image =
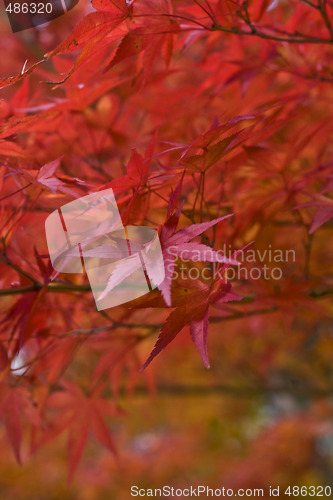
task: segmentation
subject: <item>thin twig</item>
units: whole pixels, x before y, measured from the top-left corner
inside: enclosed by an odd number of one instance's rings
[[[317,8],[320,13],[322,18],[329,33],[332,41],[333,41],[333,28],[330,20],[328,15],[327,8],[327,4],[326,0],[318,0],[318,4]]]
[[[11,268],[17,272],[22,276],[26,278],[30,281],[35,284],[39,283],[38,282],[35,278],[25,271],[20,268],[19,266],[14,263],[7,257],[6,253],[0,255],[0,262],[4,263],[7,266]]]

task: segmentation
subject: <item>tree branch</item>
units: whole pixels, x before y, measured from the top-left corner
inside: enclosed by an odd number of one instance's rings
[[[224,393],[233,397],[244,397],[249,398],[257,396],[267,395],[279,393],[288,393],[296,396],[317,398],[328,397],[332,395],[333,391],[333,387],[321,388],[305,386],[291,385],[276,385],[236,386],[224,384],[214,385],[180,385],[158,384],[156,388],[157,395],[172,396],[207,397],[217,395]],[[138,396],[145,395],[149,395],[149,390],[143,386],[139,386],[134,390],[134,394]]]
[[[9,259],[6,254],[5,252],[4,254],[0,255],[0,262],[4,263],[7,266],[18,272],[20,275],[26,278],[37,286],[38,282],[35,278],[25,271],[23,270]]]

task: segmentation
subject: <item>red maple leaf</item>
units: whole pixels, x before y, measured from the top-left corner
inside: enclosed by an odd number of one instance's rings
[[[225,279],[217,278],[212,286],[208,286],[199,280],[195,280],[191,286],[189,293],[187,289],[180,287],[173,290],[173,297],[174,301],[177,305],[176,309],[170,314],[162,328],[159,336],[151,353],[141,369],[145,369],[150,363],[183,329],[186,325],[190,325],[190,332],[192,339],[198,350],[205,366],[210,368],[207,350],[209,306],[214,303],[221,303],[243,299],[242,297],[232,290],[230,283]],[[158,306],[155,299],[146,303],[146,307],[154,306]]]
[[[333,200],[319,193],[311,194],[312,201],[307,202],[300,205],[295,208],[315,207],[317,208],[316,212],[313,218],[310,229],[309,228],[309,233],[312,234],[320,227],[327,222],[333,217]]]
[[[171,286],[175,263],[175,257],[179,257],[185,259],[193,259],[197,261],[206,262],[215,262],[238,265],[239,263],[233,259],[227,258],[208,246],[201,243],[188,242],[192,239],[198,236],[211,227],[222,221],[232,216],[232,214],[217,218],[213,220],[197,224],[193,224],[177,231],[179,220],[181,214],[182,204],[180,204],[177,210],[173,211],[179,197],[182,185],[183,175],[170,199],[168,210],[167,219],[161,229],[160,238],[163,254],[165,270],[165,279],[158,287],[162,294],[167,305],[171,307]]]
[[[37,446],[46,442],[67,429],[68,433],[69,481],[72,480],[77,466],[82,455],[90,430],[92,431],[97,440],[114,454],[118,454],[110,432],[104,420],[103,416],[109,416],[113,417],[121,413],[119,409],[108,399],[104,399],[101,395],[101,386],[96,387],[89,395],[85,395],[79,387],[73,383],[68,381],[63,381],[62,384],[65,390],[55,392],[48,398],[47,403],[48,407],[58,410],[57,418],[53,422]]]

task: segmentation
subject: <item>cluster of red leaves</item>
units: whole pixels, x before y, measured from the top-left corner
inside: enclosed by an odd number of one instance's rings
[[[29,67],[15,76],[4,75],[0,82],[4,97],[0,104],[0,129],[1,345],[1,411],[11,445],[20,462],[22,415],[31,432],[32,451],[67,429],[71,478],[80,458],[90,430],[112,452],[115,448],[104,417],[120,417],[119,396],[124,388],[130,394],[139,380],[139,371],[189,325],[191,338],[208,368],[209,311],[214,311],[212,323],[276,312],[289,330],[303,308],[313,308],[319,323],[325,311],[315,304],[315,297],[331,293],[328,274],[318,270],[311,259],[312,234],[332,218],[332,153],[329,141],[333,131],[331,116],[331,3],[314,10],[307,2],[147,0],[93,0],[91,9],[63,41],[51,25],[45,28],[54,46],[50,47],[35,33],[37,48],[47,54],[33,62],[29,52]],[[158,227],[168,273],[159,290],[144,298],[105,312],[97,313],[85,277],[54,274],[48,258],[43,225],[48,214],[73,198],[110,187],[114,190],[124,223]],[[176,267],[175,254],[188,258],[201,255],[191,266],[201,270],[209,247],[219,251],[228,242],[236,253],[254,239],[259,248],[271,244],[283,249],[297,248],[298,261],[291,267],[286,266],[279,284],[262,279],[229,283],[223,273],[233,260],[219,260],[219,254],[210,252],[210,263],[222,263],[219,275],[203,279],[171,278]],[[28,48],[12,42],[16,67],[26,59]],[[296,239],[288,240],[278,228],[292,227]],[[149,369],[143,375],[149,387],[154,385]],[[151,342],[157,341],[147,360]],[[266,327],[258,319],[257,330]]]

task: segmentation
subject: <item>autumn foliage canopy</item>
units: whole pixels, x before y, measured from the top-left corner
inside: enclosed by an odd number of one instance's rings
[[[2,442],[19,463],[27,464],[46,449],[59,455],[67,445],[69,480],[93,455],[100,472],[97,489],[104,493],[118,483],[118,498],[129,498],[115,478],[118,465],[137,481],[147,478],[158,486],[168,478],[180,484],[200,479],[249,487],[277,481],[284,485],[326,481],[333,451],[326,442],[333,435],[332,420],[332,270],[333,106],[333,2],[322,0],[131,0],[83,0],[73,11],[45,26],[11,35],[7,19],[1,13],[0,138],[0,402]],[[165,281],[148,295],[109,310],[97,311],[86,275],[55,272],[50,262],[44,230],[46,216],[71,200],[112,187],[124,225],[141,225],[158,229],[166,271]],[[134,436],[148,429],[156,431],[153,451],[138,452]],[[199,456],[215,465],[204,469],[198,467]],[[294,453],[289,473],[282,464]],[[176,442],[182,453],[171,459]],[[159,471],[151,472],[152,460],[159,464]],[[192,472],[178,476],[179,467]]]

